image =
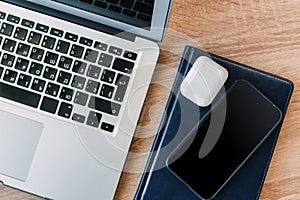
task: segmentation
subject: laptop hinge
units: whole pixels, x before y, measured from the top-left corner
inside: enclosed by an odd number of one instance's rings
[[[45,14],[61,19],[77,24],[96,30],[112,35],[114,35],[117,37],[128,40],[134,42],[136,38],[136,35],[132,33],[126,32],[122,30],[118,29],[102,24],[98,23],[82,18],[59,11],[46,7],[22,0],[4,0],[4,2],[13,3],[11,4],[17,5],[21,7],[29,9]]]

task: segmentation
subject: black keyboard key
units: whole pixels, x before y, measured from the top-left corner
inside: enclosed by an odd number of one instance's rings
[[[114,79],[116,73],[112,71],[108,70],[104,70],[102,76],[101,75],[101,80],[106,82],[109,83],[113,83]]]
[[[0,30],[0,33],[7,36],[11,36],[13,32],[14,26],[10,24],[4,23],[3,22]]]
[[[115,59],[115,60],[112,68],[120,71],[123,72],[130,74],[132,73],[132,70],[134,66],[134,64],[135,63],[131,62],[118,58]]]
[[[17,69],[25,72],[25,70],[26,72],[29,64],[29,61],[25,59],[21,58],[17,58],[15,66],[15,69]]]
[[[98,0],[96,0],[94,3],[95,6],[106,9],[108,5],[108,4],[102,1]]]
[[[68,52],[70,45],[70,43],[60,40],[59,40],[56,47],[56,51],[66,54]]]
[[[17,45],[17,48],[16,53],[19,55],[26,56],[24,57],[28,56],[30,50],[30,46],[26,44],[20,43]]]
[[[154,0],[144,0],[145,2],[150,4],[153,5],[154,5]]]
[[[59,116],[69,119],[71,116],[72,111],[73,107],[73,105],[62,102],[59,109],[58,114]]]
[[[81,74],[83,75],[85,72],[87,67],[87,63],[86,63],[76,60],[74,63],[72,70],[72,71],[76,73]]]
[[[100,77],[101,68],[94,65],[89,65],[87,72],[87,76],[92,78],[97,79]]]
[[[2,12],[0,12],[0,19],[5,19],[6,13]]]
[[[153,11],[153,6],[151,5],[140,2],[136,2],[135,7],[134,5],[134,10],[138,11],[139,12],[145,13],[151,15],[152,15]]]
[[[69,101],[71,101],[73,97],[74,91],[74,90],[64,87],[62,89],[59,97],[64,100]]]
[[[59,85],[52,83],[48,83],[45,91],[46,94],[56,97],[58,94],[60,87]]]
[[[84,123],[85,119],[85,116],[77,114],[78,113],[74,113],[72,117],[72,120],[80,123]]]
[[[80,43],[87,46],[92,46],[93,42],[93,40],[88,38],[82,37],[81,37],[79,41],[79,43]]]
[[[9,85],[0,82],[0,96],[7,99],[23,104],[32,107],[37,108],[41,97],[40,95],[22,89]]]
[[[14,63],[15,57],[15,56],[5,53],[4,53],[2,57],[1,64],[6,66],[8,67],[12,67]]]
[[[112,62],[113,57],[109,55],[102,53],[101,53],[98,63],[98,64],[106,67],[110,67]]]
[[[0,67],[0,78],[1,78],[4,68],[2,67]]]
[[[93,95],[90,99],[88,106],[89,108],[94,109],[98,111],[102,112],[116,116],[118,115],[121,107],[120,105],[97,97],[93,97]]]
[[[72,65],[73,59],[63,56],[61,56],[59,60],[59,62],[58,66],[61,68],[68,70],[70,69]]]
[[[14,38],[21,40],[25,40],[28,32],[27,30],[23,28],[17,27],[14,34]]]
[[[53,99],[48,97],[44,97],[40,108],[42,110],[50,113],[55,114],[57,109],[58,103],[59,103],[58,100]]]
[[[22,25],[29,28],[33,28],[35,23],[32,21],[25,19],[23,19],[21,23],[21,25]]]
[[[77,35],[70,33],[67,32],[65,35],[65,39],[75,42],[78,40],[78,35]]]
[[[4,37],[0,36],[0,46],[1,44],[3,38]],[[1,53],[0,55],[1,57]]]
[[[87,85],[85,90],[88,92],[95,94],[97,94],[100,86],[100,83],[95,81],[89,80],[88,79]]]
[[[20,21],[20,17],[19,17],[9,14],[7,18],[7,21],[18,24]]]
[[[74,99],[74,103],[84,106],[86,105],[88,98],[88,94],[87,94],[80,92],[76,92]]]
[[[78,89],[83,89],[85,85],[86,79],[86,78],[80,76],[76,76],[76,74],[73,78],[73,80],[71,86]]]
[[[8,81],[6,82],[14,83],[16,80],[18,73],[12,70],[7,69],[4,74],[3,80]]]
[[[100,91],[100,95],[107,98],[111,99],[113,95],[114,89],[114,87],[103,84]]]
[[[48,26],[38,23],[36,26],[36,30],[46,33],[48,32],[49,28]]]
[[[57,79],[58,82],[63,84],[68,85],[70,82],[72,75],[69,73],[62,71],[60,71]]]
[[[97,128],[99,127],[102,116],[100,113],[95,113],[97,112],[90,111],[86,124],[93,127]]]
[[[131,17],[135,17],[136,16],[136,12],[128,9],[124,9],[123,12],[124,15]]]
[[[53,81],[54,80],[55,80],[57,72],[57,69],[50,67],[47,66],[47,68],[46,66],[44,72],[43,77],[45,78]]]
[[[106,51],[108,47],[108,45],[100,42],[95,42],[94,48],[104,51]]]
[[[75,57],[77,58],[81,58],[83,54],[84,50],[84,48],[80,46],[74,44],[71,49],[70,54],[70,55]]]
[[[144,21],[149,22],[151,21],[151,17],[147,15],[141,14],[142,13],[138,14],[137,18]]]
[[[127,87],[129,83],[130,78],[131,77],[127,76],[121,74],[118,74],[117,78],[116,79],[115,85],[119,87]]]
[[[31,51],[30,58],[35,59],[33,60],[41,61],[43,57],[44,54],[44,50],[34,47],[33,47]]]
[[[124,58],[125,58],[135,61],[137,57],[137,54],[132,52],[126,51],[125,50],[124,56],[123,54]]]
[[[54,28],[51,28],[50,34],[58,37],[62,37],[64,32],[64,31]]]
[[[117,77],[116,81],[117,89],[114,99],[115,100],[119,102],[122,102],[124,98],[127,88],[129,81],[130,78],[127,76],[126,76],[119,74]]]
[[[84,60],[95,63],[99,54],[98,52],[90,49],[87,49],[84,57]]]
[[[49,49],[53,49],[56,41],[56,39],[52,37],[46,36],[44,36],[42,44],[42,46]]]
[[[122,54],[123,50],[117,47],[112,46],[109,48],[109,52],[113,54],[121,56],[120,55]]]
[[[40,76],[42,72],[43,68],[43,65],[39,63],[33,62],[32,62],[29,69],[29,73],[34,74],[32,75]]]
[[[81,0],[79,1],[87,3],[92,4],[93,0]]]
[[[117,4],[119,3],[119,0],[106,0],[108,3]]]
[[[120,4],[119,5],[126,8],[132,8],[133,4],[134,4],[134,0],[121,0]]]
[[[53,53],[51,52],[47,52],[44,60],[45,63],[53,65],[56,65],[58,57],[58,54]]]
[[[39,45],[39,44],[41,40],[42,35],[39,33],[38,33],[31,31],[28,38],[28,42],[34,44]]]
[[[105,131],[112,132],[113,132],[114,128],[114,125],[113,125],[103,122],[101,125],[101,129]]]
[[[39,92],[43,92],[46,82],[43,80],[39,80],[41,79],[34,78],[31,88],[32,89]]]
[[[121,13],[122,9],[121,7],[113,5],[109,5],[108,9],[117,13]]]
[[[17,84],[24,87],[28,88],[30,84],[32,78],[29,76],[24,74],[20,74],[18,80]]]
[[[7,51],[12,52],[14,51],[16,45],[16,41],[9,39],[5,39],[3,44],[2,49]]]

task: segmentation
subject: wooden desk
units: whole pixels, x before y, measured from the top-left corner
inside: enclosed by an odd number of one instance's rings
[[[137,132],[137,137],[141,134],[154,135],[168,95],[165,83],[157,84],[159,80],[172,82],[174,75],[173,71],[177,69],[176,61],[180,59],[176,56],[182,52],[185,44],[189,44],[237,61],[287,78],[293,81],[295,85],[295,89],[270,167],[261,196],[262,200],[289,199],[300,199],[300,83],[300,0],[287,0],[283,1],[273,0],[256,1],[250,0],[213,0],[209,1],[199,0],[174,0],[174,3],[166,43],[162,48],[173,52],[162,51],[158,62],[166,66],[158,66],[153,78],[154,84],[151,85]],[[132,199],[140,178],[138,174],[125,173],[123,177],[117,193],[116,199]],[[136,139],[132,146],[131,152],[144,152],[148,150],[152,142],[151,138],[147,140]],[[182,34],[178,41],[173,39],[176,31]],[[136,162],[132,162],[130,166],[134,166]]]
[[[289,200],[300,199],[300,88],[300,0],[262,0],[258,1],[250,0],[174,0],[173,8],[166,40],[162,45],[162,51],[145,104],[136,133],[136,137],[130,151],[139,154],[149,152],[162,115],[178,65],[179,60],[185,44],[189,44],[237,61],[287,78],[293,81],[295,85],[295,89],[276,148],[261,195],[261,199],[266,200],[282,199]],[[140,179],[140,173],[123,173],[115,199],[120,200],[132,199],[134,195]],[[35,200],[39,198],[5,187],[0,186],[0,199]],[[146,161],[146,155],[131,159],[127,163],[126,168],[128,172],[142,171]]]

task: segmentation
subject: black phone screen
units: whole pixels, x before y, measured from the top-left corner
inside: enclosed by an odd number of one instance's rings
[[[179,146],[169,157],[167,163],[170,170],[180,179],[184,182],[201,197],[207,199],[213,197],[233,175],[237,170],[247,159],[251,154],[262,142],[268,135],[278,124],[281,120],[281,111],[248,82],[244,81],[239,81],[226,93],[226,101],[221,99],[221,103],[216,106],[214,111],[207,115]],[[205,140],[209,128],[213,129],[214,125],[210,123],[214,112],[218,113],[218,109],[220,110],[223,104],[227,106],[224,119],[225,119],[221,133],[211,151],[203,158],[199,157],[199,152]]]

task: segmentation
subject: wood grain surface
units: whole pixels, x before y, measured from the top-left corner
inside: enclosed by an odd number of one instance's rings
[[[150,149],[158,127],[178,66],[179,61],[185,45],[191,45],[211,52],[292,80],[296,86],[293,95],[266,179],[261,196],[261,200],[296,200],[300,198],[300,87],[300,0],[294,0],[175,0],[172,11],[166,39],[161,45],[161,53],[145,103],[131,148],[129,157],[116,194],[115,200],[126,200],[133,199]],[[40,198],[0,185],[0,200],[36,200]]]

